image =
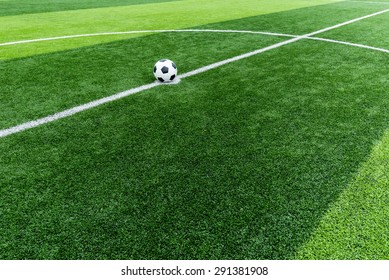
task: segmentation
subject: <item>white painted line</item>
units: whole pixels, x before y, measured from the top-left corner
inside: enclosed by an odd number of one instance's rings
[[[248,33],[255,34],[270,35],[284,37],[308,37],[334,29],[338,28],[345,25],[371,17],[388,12],[389,9],[382,11],[348,21],[340,24],[323,29],[307,34],[300,36],[292,35],[288,34],[267,32],[253,31],[225,30],[194,29],[172,30],[143,30],[133,31],[111,32],[94,33],[86,34],[81,34],[61,36],[35,39],[17,41],[0,43],[0,47],[5,46],[21,44],[33,43],[45,41],[49,41],[75,38],[100,36],[117,35],[135,34],[142,33],[158,33],[181,32],[206,32],[229,33]]]
[[[4,137],[23,131],[73,115],[98,106],[104,104],[117,100],[142,91],[161,85],[161,83],[155,82],[154,83],[148,84],[119,93],[78,106],[72,108],[49,116],[25,123],[6,129],[0,130],[0,138]],[[277,48],[304,39],[306,39],[312,36],[331,30],[374,16],[388,12],[389,9],[382,11],[358,18],[323,29],[300,36],[263,48],[244,54],[209,65],[186,73],[178,76],[179,79],[181,79],[205,72],[229,63]]]
[[[217,68],[226,64],[240,60],[246,58],[265,52],[283,46],[300,40],[304,38],[303,36],[294,38],[263,48],[247,53],[237,56],[206,66],[200,68],[186,73],[178,76],[182,79],[198,74]]]
[[[294,38],[298,38],[302,36],[289,34],[268,32],[257,31],[241,30],[221,30],[199,29],[186,29],[182,30],[146,30],[134,31],[112,32],[97,33],[85,34],[79,34],[73,35],[44,38],[35,39],[19,41],[8,42],[4,43],[0,43],[0,47],[3,46],[25,44],[46,41],[59,40],[86,37],[102,36],[113,35],[132,34],[139,33],[184,33],[188,32],[199,33],[236,33],[245,34],[262,35],[284,37]],[[388,53],[388,50],[381,48],[348,42],[328,39],[317,37],[307,37],[304,39],[310,39],[318,41],[322,41],[340,44],[363,48],[378,51],[384,52]]]
[[[386,10],[381,11],[371,14],[361,17],[348,21],[342,23],[326,28],[301,36],[304,37],[309,37],[314,36],[318,34],[323,33],[327,31],[333,30],[346,25],[369,18],[379,15],[383,14],[389,11],[389,9],[384,9]]]
[[[49,116],[32,121],[28,122],[6,129],[0,131],[0,138],[10,135],[32,128],[61,119],[98,106],[107,103],[120,99],[139,92],[159,86],[162,83],[156,82],[148,84],[122,92],[103,98],[94,101],[78,106],[72,108],[61,112],[59,112]]]
[[[381,48],[369,46],[367,45],[353,43],[349,42],[341,41],[330,39],[323,38],[317,37],[308,37],[307,39],[319,41],[321,41],[333,43],[346,45],[356,47],[367,49],[371,50],[378,51],[386,53],[389,53],[389,50]]]
[[[287,34],[276,33],[255,31],[225,30],[221,30],[199,29],[183,29],[181,30],[144,30],[132,31],[110,32],[95,33],[85,34],[80,34],[61,36],[33,39],[16,41],[0,43],[0,47],[2,46],[6,46],[24,44],[34,43],[48,41],[60,40],[78,38],[86,37],[90,37],[120,35],[124,35],[146,33],[170,33],[174,32],[178,33],[185,32],[202,32],[225,33],[243,33],[256,34],[276,36],[285,37],[296,37],[298,36]]]
[[[80,34],[72,35],[60,36],[44,38],[33,39],[16,41],[10,42],[0,43],[0,46],[5,46],[23,44],[33,43],[46,41],[50,41],[68,39],[78,38],[85,37],[107,36],[112,35],[123,35],[128,34],[145,33],[166,32],[171,32],[167,30],[158,30],[160,31],[154,30],[142,30],[140,31],[135,31],[113,32],[92,33],[88,34]]]

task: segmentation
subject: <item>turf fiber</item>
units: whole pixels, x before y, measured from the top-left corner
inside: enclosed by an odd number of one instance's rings
[[[184,79],[177,85],[160,86],[61,120],[0,139],[0,259],[389,259],[388,211],[389,183],[385,168],[388,164],[388,54],[344,45],[308,40],[300,41]],[[53,45],[68,45],[63,49],[52,48],[51,41],[22,45],[20,54],[16,46],[0,47],[0,130],[131,88],[153,82],[152,67],[156,60],[166,57],[175,61],[181,73],[283,41],[284,37],[247,34],[189,33],[167,33],[142,36],[111,37],[107,40],[88,38],[56,41]],[[215,16],[213,21],[191,20],[170,28],[224,29],[278,32],[301,35],[386,9],[387,4],[323,1],[290,1],[287,8],[282,1],[263,2],[267,10],[253,15],[251,6],[260,1],[247,1],[247,11],[229,15]],[[389,49],[388,34],[389,12],[317,36]],[[68,0],[68,6],[55,6],[51,0],[53,11],[95,13],[90,0],[78,5]],[[13,8],[17,1],[2,1],[14,16],[3,16],[0,20],[14,20],[20,25],[26,13],[49,12],[38,7],[18,13]],[[22,28],[0,38],[1,42],[14,41],[31,34]],[[142,1],[114,1],[126,3],[128,11],[142,8]],[[169,4],[158,1],[143,1],[154,7]],[[99,13],[120,7],[105,7],[102,0]],[[153,17],[150,28],[163,28]],[[160,16],[170,18],[178,12],[173,10]],[[191,1],[181,0],[174,5],[189,5]],[[54,29],[41,34],[53,35]]]

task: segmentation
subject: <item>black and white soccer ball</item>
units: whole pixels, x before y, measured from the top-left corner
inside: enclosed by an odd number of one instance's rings
[[[154,75],[157,80],[163,83],[167,83],[172,82],[176,79],[177,75],[177,68],[174,62],[168,59],[160,59],[162,60],[157,61],[154,67]]]

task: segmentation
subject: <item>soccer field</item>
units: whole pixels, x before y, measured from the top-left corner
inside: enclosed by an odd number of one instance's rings
[[[147,259],[151,260],[180,259],[389,259],[389,1],[283,0],[62,0],[0,0],[0,259]],[[178,66],[178,83],[165,85],[154,80],[153,69],[155,62],[163,58],[171,59]]]

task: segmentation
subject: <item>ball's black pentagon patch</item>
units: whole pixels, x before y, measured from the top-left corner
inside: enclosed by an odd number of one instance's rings
[[[163,59],[159,60],[159,62],[165,62],[166,60],[167,59]]]
[[[172,62],[172,65],[174,69],[177,69],[176,65],[174,65],[176,64]]]
[[[164,79],[160,77],[158,77],[158,79],[160,82],[164,82]]]
[[[156,65],[155,67],[154,65],[154,73],[156,73],[157,69]]]
[[[173,81],[175,79],[176,75],[172,75],[170,79],[170,81]]]
[[[165,74],[169,72],[169,68],[165,66],[164,65],[161,69],[161,72]]]

